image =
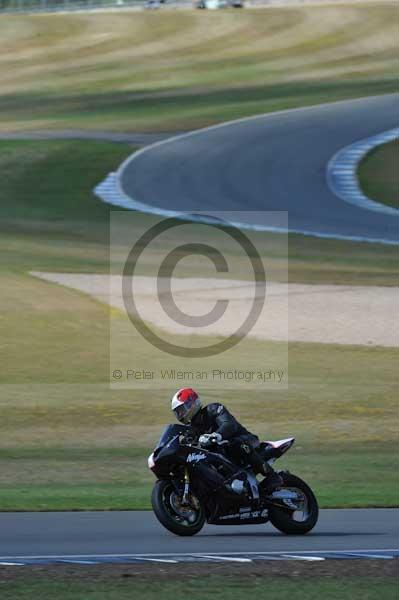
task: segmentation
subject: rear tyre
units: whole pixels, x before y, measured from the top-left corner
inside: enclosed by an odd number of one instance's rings
[[[279,473],[283,477],[284,483],[281,487],[282,490],[287,489],[294,491],[301,497],[301,502],[299,505],[301,510],[297,511],[284,507],[272,507],[269,511],[269,516],[271,524],[282,532],[289,535],[303,535],[311,531],[317,523],[319,511],[317,500],[311,488],[302,480],[298,477],[289,473]]]
[[[196,534],[201,530],[205,523],[205,514],[203,508],[195,498],[196,506],[185,507],[181,506],[179,498],[171,482],[166,480],[160,480],[155,483],[152,493],[151,500],[153,509],[156,516],[160,523],[167,529],[173,533],[180,536],[191,536]]]

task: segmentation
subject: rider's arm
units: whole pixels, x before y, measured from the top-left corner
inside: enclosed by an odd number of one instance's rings
[[[209,416],[211,417],[215,424],[214,432],[220,434],[223,439],[227,440],[235,436],[238,429],[238,425],[235,419],[223,405],[218,403],[214,403],[207,406]]]

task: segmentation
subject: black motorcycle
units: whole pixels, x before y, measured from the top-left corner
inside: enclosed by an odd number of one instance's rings
[[[303,480],[287,471],[278,471],[284,483],[270,494],[267,488],[267,478],[259,481],[249,464],[236,465],[230,458],[228,453],[229,445],[227,441],[215,442],[209,447],[200,446],[190,427],[176,424],[166,427],[155,450],[148,459],[148,465],[157,478],[151,497],[153,510],[161,524],[170,531],[180,536],[189,536],[198,533],[206,523],[222,525],[261,524],[269,521],[280,531],[287,534],[305,534],[312,530],[318,519],[318,503],[311,489]],[[262,442],[258,450],[263,459],[271,464],[293,446],[295,437],[275,442]]]

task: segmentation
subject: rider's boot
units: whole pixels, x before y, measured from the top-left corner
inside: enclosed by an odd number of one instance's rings
[[[283,480],[281,476],[270,466],[268,462],[264,461],[260,454],[253,448],[251,452],[249,452],[248,457],[251,463],[255,473],[262,474],[266,479],[262,482],[262,486],[268,495],[269,495],[283,484]]]
[[[262,461],[264,466],[260,472],[265,476],[265,478],[262,483],[262,486],[268,495],[272,494],[274,491],[283,485],[283,478],[266,462]]]
[[[267,494],[269,495],[273,493],[276,489],[280,488],[283,484],[283,480],[282,478],[276,471],[272,470],[272,471],[273,472],[266,476],[265,480],[264,481],[264,488]]]

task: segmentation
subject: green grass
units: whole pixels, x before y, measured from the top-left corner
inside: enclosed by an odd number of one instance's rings
[[[377,147],[365,156],[359,166],[358,173],[360,184],[366,196],[384,204],[397,208],[399,207],[399,139]]]
[[[364,600],[374,600],[382,597],[386,600],[393,600],[397,598],[397,584],[395,580],[367,577],[355,577],[340,579],[336,577],[322,578],[316,577],[297,580],[278,577],[258,577],[251,580],[241,580],[236,577],[223,577],[209,576],[201,580],[197,579],[165,582],[156,581],[146,582],[139,581],[135,578],[109,582],[50,581],[41,576],[17,581],[4,581],[1,585],[3,600],[10,600],[17,597],[21,600],[26,600],[39,597],[43,600],[52,600],[55,596],[60,600],[85,600],[90,597],[94,600],[126,600],[136,598],[143,600],[154,600],[161,597],[165,600],[173,599],[178,600],[185,598],[189,595],[194,600],[205,600],[217,598],[225,600],[241,600],[242,596],[254,595],[258,598],[271,598],[276,597],[282,600],[297,600],[305,598],[309,600],[318,600],[321,596],[327,600],[352,600],[360,597]]]
[[[127,144],[91,141],[80,142],[75,140],[43,142],[31,141],[9,141],[0,143],[0,166],[2,174],[2,182],[0,214],[1,221],[37,222],[46,221],[68,226],[71,233],[75,227],[77,221],[86,224],[86,230],[90,224],[105,224],[109,211],[109,207],[100,202],[91,192],[98,181],[99,174],[106,173],[118,166],[121,161],[135,149]]]
[[[162,11],[71,14],[63,15],[2,15],[0,21],[2,95],[0,101],[0,129],[4,131],[16,130],[80,128],[131,131],[182,130],[254,114],[329,101],[398,91],[396,27],[399,7],[389,3],[353,5],[270,8],[240,11]]]
[[[48,447],[44,449],[31,448],[0,451],[1,479],[1,510],[131,510],[151,509],[150,497],[154,478],[147,468],[147,457],[150,450],[127,447],[94,449],[90,451],[84,448],[60,448]],[[282,468],[286,468],[308,481],[314,490],[322,507],[367,507],[398,506],[399,482],[395,472],[398,463],[389,443],[340,443],[324,442],[309,444],[299,438],[298,448],[294,448],[286,458],[277,464]]]
[[[110,208],[94,198],[91,189],[132,150],[128,146],[97,142],[0,142],[0,288],[0,364],[0,407],[2,431],[0,442],[0,509],[147,508],[153,478],[145,462],[164,424],[171,420],[168,399],[175,385],[172,381],[163,389],[109,390],[109,309],[87,295],[28,276],[30,270],[108,273],[108,223]],[[397,506],[399,482],[392,449],[398,441],[399,427],[397,411],[397,368],[399,349],[336,346],[292,343],[289,348],[290,389],[283,390],[256,391],[248,404],[245,393],[237,389],[225,397],[222,389],[209,390],[204,400],[226,399],[235,414],[262,437],[297,436],[297,445],[281,463],[305,478],[314,486],[323,506]],[[290,280],[308,282],[366,283],[398,284],[398,250],[390,247],[351,244],[289,236]],[[250,361],[267,356],[277,360],[285,355],[282,345],[247,340],[239,346],[242,360]],[[264,236],[257,240],[270,254],[270,273],[279,276],[284,249],[280,236]],[[132,335],[128,343],[140,348],[144,361],[158,360],[138,336]],[[155,222],[151,216],[135,214],[138,230]],[[114,316],[121,332],[128,330],[123,318]],[[125,351],[124,362],[132,355]],[[154,265],[160,257],[154,253]],[[228,355],[221,359],[228,365]]]

